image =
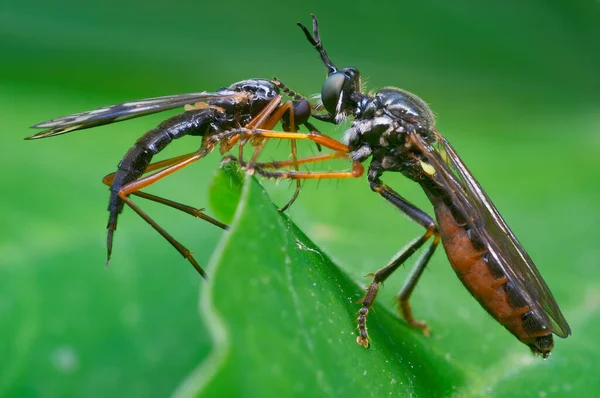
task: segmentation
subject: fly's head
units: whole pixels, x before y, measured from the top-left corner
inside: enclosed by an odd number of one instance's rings
[[[322,87],[321,94],[322,103],[324,107],[334,119],[338,123],[342,121],[349,116],[357,116],[366,98],[360,91],[361,83],[359,71],[351,67],[347,67],[340,71],[336,71],[329,74]]]
[[[361,91],[361,86],[360,73],[356,68],[350,67],[339,69],[332,63],[323,46],[319,34],[317,17],[313,13],[313,33],[311,34],[307,28],[299,22],[298,25],[304,32],[308,40],[315,48],[319,53],[322,61],[328,71],[328,75],[322,87],[321,94],[321,98],[323,106],[330,116],[328,119],[335,123],[339,123],[349,116],[357,116],[368,98]]]

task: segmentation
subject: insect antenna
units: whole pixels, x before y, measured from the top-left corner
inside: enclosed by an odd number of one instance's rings
[[[285,84],[275,77],[274,79],[273,77],[273,82],[287,95],[291,98],[296,101],[300,101],[305,99],[305,98],[286,86]]]
[[[338,69],[331,61],[323,47],[322,42],[320,38],[318,27],[318,22],[317,17],[313,14],[311,14],[313,21],[313,36],[309,31],[302,23],[298,22],[297,24],[303,31],[308,40],[315,48],[319,53],[323,62],[327,68],[330,74],[338,71]]]

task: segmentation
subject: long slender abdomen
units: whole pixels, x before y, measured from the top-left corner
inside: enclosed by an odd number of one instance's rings
[[[127,153],[119,164],[110,190],[109,207],[110,216],[109,225],[116,223],[116,218],[123,208],[123,201],[119,198],[118,193],[123,186],[140,178],[155,155],[161,151],[174,140],[187,135],[205,135],[210,126],[210,123],[216,121],[220,114],[215,108],[205,108],[200,110],[190,111],[176,115],[164,121],[157,127],[149,131],[141,137]]]
[[[521,341],[526,344],[537,354],[548,356],[553,346],[552,333],[541,324],[524,298],[498,266],[494,264],[485,247],[473,239],[466,228],[457,222],[447,205],[442,200],[433,202],[439,226],[439,230],[443,245],[450,263],[464,285],[486,310],[501,324]]]

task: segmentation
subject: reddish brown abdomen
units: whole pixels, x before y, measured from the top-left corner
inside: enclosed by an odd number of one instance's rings
[[[446,204],[442,201],[437,200],[433,203],[443,245],[450,263],[464,285],[486,310],[501,324],[521,341],[529,346],[535,353],[547,356],[553,347],[552,332],[543,326],[521,294],[497,265],[493,263],[493,260],[484,246],[469,234],[465,226],[459,224]]]

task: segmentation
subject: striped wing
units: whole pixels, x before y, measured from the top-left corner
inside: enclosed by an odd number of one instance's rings
[[[243,94],[231,91],[221,91],[216,93],[203,92],[151,98],[147,99],[126,102],[101,108],[94,110],[61,117],[40,123],[36,124],[31,128],[42,129],[47,129],[43,131],[26,138],[30,140],[49,137],[67,133],[72,131],[85,129],[130,119],[184,106],[190,104],[222,98],[235,98]]]
[[[447,192],[456,208],[462,212],[470,227],[482,237],[484,244],[510,281],[514,283],[532,306],[533,311],[547,328],[557,335],[564,338],[571,334],[571,330],[552,294],[533,262],[506,223],[488,196],[467,168],[449,142],[436,131],[435,136],[437,142],[433,145],[426,142],[419,136],[414,134],[414,140],[427,156],[430,163],[434,168],[437,180],[447,187]]]

